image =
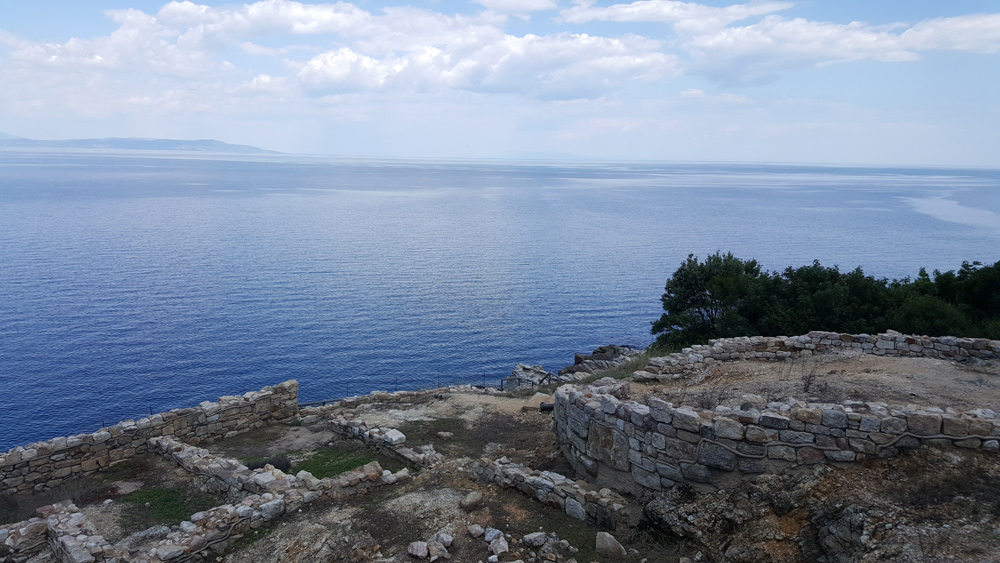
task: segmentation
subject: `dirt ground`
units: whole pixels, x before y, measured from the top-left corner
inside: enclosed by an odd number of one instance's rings
[[[838,352],[799,359],[780,361],[756,361],[748,360],[718,363],[695,381],[679,380],[662,384],[632,383],[633,396],[648,394],[663,397],[675,403],[711,408],[718,404],[738,406],[744,394],[757,395],[769,400],[781,400],[789,397],[816,402],[840,402],[846,400],[880,401],[891,404],[948,407],[964,410],[981,407],[1000,411],[1000,362],[958,362],[927,358],[890,358],[850,352]]]

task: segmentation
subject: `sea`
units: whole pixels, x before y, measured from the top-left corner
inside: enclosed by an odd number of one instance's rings
[[[567,162],[356,159],[279,155],[245,156],[173,153],[1,149],[0,154],[0,450],[53,437],[93,431],[108,424],[298,379],[301,403],[380,391],[409,390],[459,384],[497,385],[520,362],[555,371],[573,362],[574,355],[607,344],[649,345],[665,281],[687,256],[729,251],[773,270],[819,262],[886,278],[914,277],[920,268],[953,270],[966,261],[1000,261],[1000,170],[897,167],[658,162]]]

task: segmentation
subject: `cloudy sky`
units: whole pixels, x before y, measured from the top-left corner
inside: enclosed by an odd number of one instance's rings
[[[577,158],[1000,166],[1000,1],[834,0],[719,2],[568,0],[420,0],[319,3],[269,0],[247,3],[133,0],[3,2],[0,8],[0,132],[41,139],[108,137],[211,138],[287,152],[374,156],[485,158]]]

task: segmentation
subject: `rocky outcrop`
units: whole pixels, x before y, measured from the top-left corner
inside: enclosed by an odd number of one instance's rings
[[[575,355],[574,363],[559,370],[558,375],[563,376],[571,374],[594,374],[606,370],[618,367],[641,355],[643,350],[628,346],[606,345],[595,349],[590,355],[580,354]]]
[[[559,381],[561,379],[553,379],[557,376],[549,372],[545,371],[541,365],[530,366],[525,364],[518,363],[515,368],[507,378],[503,379],[501,387],[505,390],[515,390],[521,388],[529,388]]]

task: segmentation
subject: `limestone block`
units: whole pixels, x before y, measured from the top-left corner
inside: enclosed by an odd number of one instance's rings
[[[737,440],[743,440],[745,433],[745,429],[743,425],[737,421],[729,418],[721,417],[716,417],[713,422],[714,426],[714,437]]]
[[[768,429],[762,428],[759,426],[751,425],[746,427],[746,431],[745,436],[748,441],[761,443],[778,440],[779,436],[779,431],[774,429]]]
[[[647,401],[650,413],[650,416],[655,420],[661,423],[670,424],[672,420],[672,404],[657,398],[651,398]]]
[[[901,434],[907,431],[908,426],[907,419],[896,417],[883,418],[881,422],[881,432],[888,434]]]
[[[970,421],[966,419],[961,419],[949,416],[945,416],[942,418],[943,426],[943,433],[948,435],[958,437],[970,435]]]
[[[673,420],[672,425],[677,429],[690,431],[695,433],[699,432],[701,426],[702,420],[698,413],[686,407],[682,407],[673,410]]]
[[[932,435],[941,433],[942,419],[941,414],[931,413],[908,413],[906,416],[907,427],[909,432],[920,435]]]

